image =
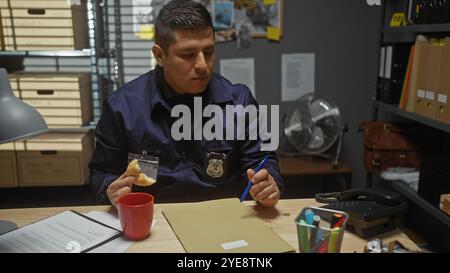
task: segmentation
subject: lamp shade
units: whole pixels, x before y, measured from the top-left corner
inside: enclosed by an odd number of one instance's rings
[[[13,93],[6,70],[0,67],[0,144],[24,138],[26,138],[48,132],[47,124],[41,115],[36,109],[17,98]]]

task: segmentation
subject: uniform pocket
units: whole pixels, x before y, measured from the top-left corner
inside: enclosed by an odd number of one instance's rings
[[[151,156],[158,157],[159,159],[159,164],[171,168],[175,163],[179,161],[179,156],[173,146],[169,144],[151,140],[147,141],[145,141],[142,146],[142,149],[147,151],[147,154]]]

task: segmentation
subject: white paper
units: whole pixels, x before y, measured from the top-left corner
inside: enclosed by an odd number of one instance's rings
[[[220,59],[220,74],[234,84],[240,83],[245,85],[249,87],[254,97],[256,97],[255,86],[255,73],[254,58],[244,58],[240,59]]]
[[[122,253],[126,251],[134,242],[134,241],[129,240],[122,236],[98,247],[88,252],[91,253]],[[120,223],[120,220],[117,215],[108,212],[98,211],[91,211],[85,215],[98,221],[115,228],[119,230],[123,230]],[[153,220],[152,225],[152,229],[160,221],[158,220]]]
[[[282,101],[292,101],[297,99],[303,95],[309,93],[314,93],[315,83],[315,53],[306,53],[302,54],[282,54]]]
[[[57,253],[80,252],[84,251],[120,234],[120,232],[111,228],[102,225],[86,218],[72,211],[66,211],[53,216],[15,230],[0,236],[0,252],[11,253]]]

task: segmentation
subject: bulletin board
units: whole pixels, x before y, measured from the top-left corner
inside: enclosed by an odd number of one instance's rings
[[[220,42],[236,40],[238,35],[247,30],[253,38],[270,38],[271,34],[267,31],[276,31],[275,36],[282,36],[284,19],[284,0],[200,0],[200,2],[207,7],[211,14],[216,35],[216,42]]]
[[[211,14],[215,31],[215,36],[216,42],[221,42],[232,41],[248,36],[255,38],[266,38],[274,40],[279,40],[283,33],[284,15],[284,0],[195,0],[205,6]],[[134,30],[136,36],[140,36],[143,39],[148,39],[152,40],[154,36],[154,22],[159,11],[169,0],[133,0]]]

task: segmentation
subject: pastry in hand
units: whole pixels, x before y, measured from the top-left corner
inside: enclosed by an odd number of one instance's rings
[[[134,183],[135,185],[142,186],[150,186],[156,182],[154,179],[147,176],[143,173],[140,173],[138,177]]]
[[[141,171],[139,164],[137,159],[133,159],[128,165],[126,172],[126,176],[136,176],[134,177],[138,178]]]

